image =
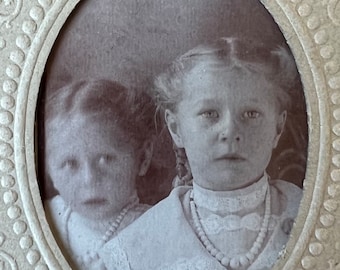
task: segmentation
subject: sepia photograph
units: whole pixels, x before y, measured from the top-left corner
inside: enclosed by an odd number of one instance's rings
[[[337,270],[340,264],[339,202],[340,198],[340,64],[339,0],[329,0],[321,2],[269,0],[179,0],[167,1],[145,0],[72,0],[0,1],[0,270],[32,269],[37,270],[57,269],[156,270],[248,270],[307,270],[314,269]]]
[[[49,56],[41,85],[37,111],[39,180],[46,216],[59,247],[73,269],[272,269],[287,241],[300,205],[307,158],[308,126],[303,88],[293,56],[278,26],[260,2],[214,0],[207,5],[204,1],[191,2],[180,0],[171,3],[140,1],[121,1],[114,5],[90,0],[78,4],[62,29]],[[102,16],[90,16],[94,11]],[[252,18],[244,15],[252,13]]]

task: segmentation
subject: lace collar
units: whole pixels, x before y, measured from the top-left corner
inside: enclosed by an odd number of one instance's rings
[[[253,184],[247,187],[241,189],[230,191],[214,191],[203,188],[194,182],[193,185],[193,194],[196,206],[201,207],[209,210],[213,212],[231,213],[235,213],[244,210],[249,210],[254,209],[264,202],[266,191],[268,187],[268,175],[265,173],[263,177],[259,180]]]

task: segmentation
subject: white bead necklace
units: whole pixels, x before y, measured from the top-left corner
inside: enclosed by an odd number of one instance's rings
[[[271,208],[270,189],[268,186],[265,199],[265,211],[262,224],[258,235],[255,241],[250,249],[246,254],[231,258],[227,256],[222,252],[214,246],[207,236],[202,226],[197,210],[193,195],[193,191],[191,189],[190,198],[190,207],[192,215],[194,226],[195,231],[200,240],[208,252],[222,264],[227,270],[229,266],[232,268],[246,267],[252,263],[257,256],[261,248],[265,238],[267,234],[270,216],[271,214]]]
[[[99,248],[103,246],[106,242],[108,242],[117,231],[121,223],[126,215],[131,209],[137,205],[139,201],[137,197],[136,199],[123,208],[115,220],[109,222],[110,226],[103,236],[99,243]],[[77,259],[79,265],[86,265],[98,259],[99,257],[97,250],[95,251],[91,251],[81,256]]]
[[[139,200],[137,198],[132,202],[128,204],[128,205],[123,208],[117,217],[113,222],[110,222],[110,226],[102,238],[101,243],[101,245],[104,245],[116,232],[125,216],[131,208],[133,208],[137,204]]]

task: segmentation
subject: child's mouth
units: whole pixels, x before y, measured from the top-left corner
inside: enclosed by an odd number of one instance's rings
[[[245,161],[245,158],[242,156],[238,154],[234,153],[227,153],[229,154],[225,154],[217,158],[217,160],[223,160],[234,161],[238,162]]]
[[[101,205],[105,203],[106,201],[105,199],[101,198],[93,198],[91,199],[85,200],[84,203],[86,205]]]

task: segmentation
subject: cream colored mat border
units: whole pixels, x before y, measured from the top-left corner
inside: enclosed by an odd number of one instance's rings
[[[65,20],[79,0],[4,0],[0,2],[4,10],[0,10],[0,178],[0,269],[65,269],[69,268],[52,236],[45,218],[36,179],[34,156],[34,117],[40,81],[46,60],[56,37]],[[282,253],[282,259],[276,264],[276,269],[316,269],[331,270],[340,269],[340,106],[340,0],[262,0],[264,4],[280,26],[295,56],[304,85],[309,117],[309,155],[304,195],[295,227],[286,248]]]

